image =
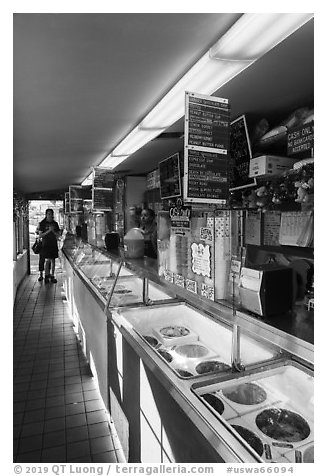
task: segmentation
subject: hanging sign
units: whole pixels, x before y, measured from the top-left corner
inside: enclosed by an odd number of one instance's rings
[[[114,175],[111,169],[100,167],[94,167],[93,170],[92,197],[92,209],[96,211],[113,211],[113,193]]]
[[[256,178],[249,178],[250,159],[252,158],[252,153],[247,126],[245,115],[243,115],[231,122],[230,141],[231,167],[230,190],[242,189],[256,185]]]
[[[187,146],[201,147],[205,149],[217,149],[228,150],[230,138],[230,107],[227,99],[186,92],[185,134],[185,138]]]
[[[93,189],[92,198],[92,208],[93,210],[102,211],[112,211],[113,209],[113,190],[111,189],[107,189],[95,188]]]
[[[229,184],[229,153],[230,131],[230,107],[227,99],[201,95],[186,92],[185,133],[184,176],[184,200],[189,202],[225,204],[228,198]]]
[[[83,213],[83,186],[72,185],[70,186],[69,187],[69,203],[70,213]]]
[[[160,190],[161,199],[165,199],[177,197],[181,197],[181,189],[180,168],[180,164],[179,153],[177,153],[160,162],[159,163]]]
[[[102,167],[94,167],[93,182],[93,187],[96,188],[113,188],[114,178],[114,174],[113,174],[111,169],[106,168]]]

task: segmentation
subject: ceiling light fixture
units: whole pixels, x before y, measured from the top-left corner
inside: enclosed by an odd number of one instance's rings
[[[260,14],[245,13],[240,18],[180,80],[149,113],[119,144],[98,166],[107,166],[113,169],[130,156],[173,124],[185,114],[185,90],[201,94],[211,95],[221,87],[301,27],[314,16],[309,13],[274,13]]]

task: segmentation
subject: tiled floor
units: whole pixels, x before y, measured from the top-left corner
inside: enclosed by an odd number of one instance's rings
[[[13,462],[125,462],[119,441],[109,421],[109,416],[104,407],[74,331],[63,289],[61,268],[57,273],[58,284],[46,284],[38,282],[34,258],[34,269],[32,264],[32,274],[24,280],[18,292],[14,312],[14,360],[13,364],[14,378],[14,445]]]

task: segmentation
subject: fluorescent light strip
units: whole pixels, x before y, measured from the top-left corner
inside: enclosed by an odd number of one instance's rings
[[[109,166],[114,169],[129,156],[134,153],[169,127],[185,114],[185,91],[211,95],[221,87],[297,30],[312,18],[314,14],[306,13],[276,13],[260,14],[245,13],[227,32],[181,79],[127,137],[101,162],[100,166]]]

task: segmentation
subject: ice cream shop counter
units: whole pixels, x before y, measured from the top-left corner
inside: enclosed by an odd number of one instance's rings
[[[63,249],[66,293],[78,335],[122,444],[128,462],[159,463],[163,462],[200,463],[222,462],[293,463],[313,462],[314,434],[313,411],[313,345],[307,342],[243,313],[195,295],[159,279],[154,262],[150,260],[126,260],[68,236]]]

